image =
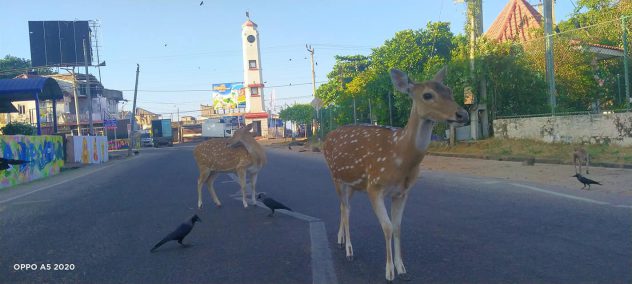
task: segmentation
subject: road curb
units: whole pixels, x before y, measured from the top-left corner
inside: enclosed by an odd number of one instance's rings
[[[430,151],[426,154],[433,156],[449,157],[464,158],[481,159],[488,160],[505,161],[522,162],[533,157],[519,156],[504,156],[486,155],[470,154],[456,153],[436,152]],[[590,166],[594,167],[617,168],[632,169],[632,164],[595,162],[591,162]],[[551,159],[539,158],[535,157],[535,163],[549,164],[572,165],[572,163],[570,163],[555,159]]]

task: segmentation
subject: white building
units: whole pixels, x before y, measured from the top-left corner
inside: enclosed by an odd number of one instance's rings
[[[259,34],[257,30],[257,25],[248,18],[246,22],[242,25],[242,40],[244,75],[244,86],[246,94],[246,109],[247,113],[244,115],[246,124],[253,123],[253,128],[256,133],[264,137],[268,137],[268,114],[264,108],[264,86],[262,78],[262,68],[259,43]]]

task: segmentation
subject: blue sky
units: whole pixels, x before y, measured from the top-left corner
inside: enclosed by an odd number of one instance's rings
[[[213,83],[243,81],[241,38],[241,25],[246,20],[244,11],[249,11],[252,20],[258,24],[262,56],[261,65],[266,86],[265,94],[268,101],[274,88],[277,107],[287,104],[310,102],[311,93],[311,70],[305,43],[315,48],[316,82],[324,81],[334,62],[334,55],[362,54],[368,55],[373,47],[377,47],[400,30],[422,28],[430,21],[448,21],[454,33],[464,33],[465,5],[450,0],[384,1],[335,0],[313,1],[243,1],[207,0],[200,6],[200,0],[146,0],[126,1],[118,0],[100,1],[90,0],[74,1],[31,0],[27,1],[3,1],[1,6],[3,17],[0,17],[0,56],[11,55],[30,59],[28,21],[55,20],[99,20],[100,59],[107,61],[107,67],[101,68],[102,81],[106,88],[124,90],[124,98],[132,100],[136,63],[140,64],[138,106],[159,113],[172,113],[179,109],[181,115],[199,115],[199,104],[210,104],[210,88]],[[483,0],[484,26],[486,30],[509,0]],[[572,0],[560,0],[556,5],[556,20],[567,18],[573,8]],[[131,109],[131,102],[125,108]]]

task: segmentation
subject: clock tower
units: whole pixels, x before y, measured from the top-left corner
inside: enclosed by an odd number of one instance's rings
[[[248,13],[246,13],[247,21],[242,26],[242,40],[244,75],[244,87],[247,100],[246,103],[246,114],[244,115],[246,124],[253,123],[253,130],[259,136],[267,137],[268,127],[268,114],[264,108],[264,86],[262,76],[261,60],[259,42],[259,35],[256,24],[250,20]]]

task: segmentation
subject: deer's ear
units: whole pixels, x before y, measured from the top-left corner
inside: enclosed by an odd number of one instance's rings
[[[390,72],[392,82],[395,87],[399,92],[406,93],[408,94],[412,85],[407,75],[403,72],[397,69],[392,69]]]
[[[249,132],[252,130],[253,126],[253,124],[251,123],[245,126],[245,130]]]
[[[438,82],[443,83],[445,78],[447,74],[447,66],[444,66],[443,68],[436,73],[433,79],[433,80]]]

